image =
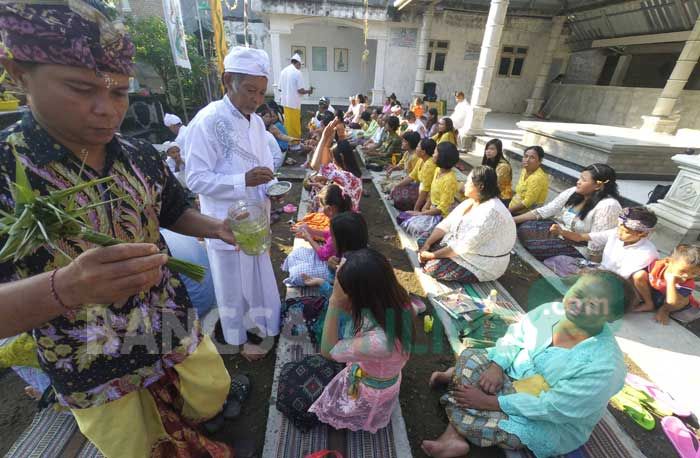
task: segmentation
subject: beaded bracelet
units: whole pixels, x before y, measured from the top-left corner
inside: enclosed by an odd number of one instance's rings
[[[70,308],[66,306],[57,293],[56,289],[55,288],[55,276],[58,270],[59,269],[56,269],[51,272],[50,277],[50,288],[51,294],[56,303],[62,308],[66,310],[71,310]]]

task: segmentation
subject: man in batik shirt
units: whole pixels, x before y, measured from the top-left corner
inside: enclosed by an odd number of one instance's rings
[[[25,166],[32,189],[44,195],[94,178],[112,176],[114,186],[102,185],[77,194],[81,206],[105,202],[91,210],[86,219],[92,229],[128,243],[102,249],[79,239],[63,239],[54,248],[45,246],[16,262],[0,262],[0,338],[30,331],[36,340],[40,365],[49,376],[59,403],[71,409],[82,432],[108,457],[179,456],[232,456],[231,447],[205,438],[193,424],[219,414],[229,392],[230,378],[210,338],[203,337],[181,278],[165,266],[167,247],[158,231],[161,226],[186,235],[219,239],[234,244],[233,236],[222,221],[202,215],[186,206],[183,190],[153,146],[117,134],[128,106],[128,80],[133,68],[133,44],[118,25],[112,22],[112,10],[98,0],[0,2],[0,28],[5,46],[0,53],[0,62],[29,96],[31,109],[19,122],[0,132],[0,211],[15,212],[10,183],[16,179],[16,159]]]

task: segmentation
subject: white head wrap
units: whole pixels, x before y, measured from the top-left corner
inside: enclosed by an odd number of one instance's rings
[[[167,153],[168,150],[174,147],[178,147],[179,149],[179,145],[174,141],[167,141],[161,144],[153,144],[156,150],[162,153]]]
[[[270,61],[267,53],[263,50],[237,46],[232,49],[224,59],[224,71],[228,73],[237,73],[255,76],[263,76],[270,79]]]
[[[301,56],[297,53],[295,53],[291,58],[290,60],[299,62],[300,64],[302,61],[302,60]]]
[[[164,116],[164,125],[167,127],[174,126],[178,124],[182,124],[182,120],[176,115],[168,113],[167,112]]]

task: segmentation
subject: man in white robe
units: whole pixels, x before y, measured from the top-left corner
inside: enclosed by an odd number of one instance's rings
[[[465,144],[466,133],[471,124],[471,107],[469,103],[466,99],[464,93],[460,91],[455,94],[456,105],[454,110],[450,117],[453,123],[454,127],[458,132],[458,147],[464,148]]]
[[[188,188],[199,194],[202,213],[226,218],[229,207],[236,201],[241,199],[257,202],[269,213],[270,201],[266,193],[268,187],[275,182],[273,178],[273,158],[268,146],[264,122],[254,111],[263,103],[270,72],[269,58],[264,51],[250,48],[236,47],[225,57],[223,82],[227,93],[222,99],[211,103],[199,112],[189,126],[185,146],[187,152],[186,171]],[[223,333],[227,344],[244,345],[243,355],[250,360],[262,358],[266,351],[263,347],[248,341],[247,331],[255,329],[260,337],[276,336],[279,332],[280,320],[280,298],[269,254],[250,256],[217,240],[206,240],[207,247]]]
[[[305,89],[303,86],[303,79],[301,71],[301,58],[298,53],[291,57],[291,63],[280,72],[279,89],[281,92],[281,104],[284,108],[284,124],[288,135],[295,138],[301,138],[302,133],[301,128],[301,95],[312,94],[314,88]]]

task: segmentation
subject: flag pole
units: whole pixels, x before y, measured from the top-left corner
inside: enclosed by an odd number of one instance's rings
[[[199,8],[199,3],[200,2],[196,1],[196,17],[198,24],[201,45],[202,49],[202,53],[204,60],[206,66],[205,67],[206,86],[205,86],[207,98],[207,102],[210,103],[212,99],[210,81],[210,63],[207,55],[204,38]]]
[[[185,119],[185,123],[188,124],[189,120],[185,102],[184,94],[180,73],[177,65],[175,65],[176,79],[177,81],[180,94],[181,103]]]

